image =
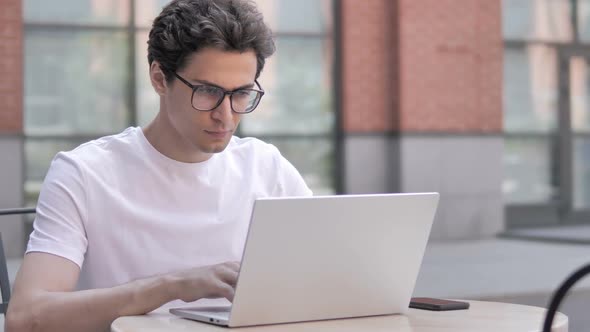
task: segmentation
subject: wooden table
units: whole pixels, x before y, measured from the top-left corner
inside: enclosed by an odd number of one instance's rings
[[[493,332],[536,332],[541,331],[545,312],[543,308],[521,305],[492,302],[468,301],[471,305],[470,309],[466,310],[438,312],[412,309],[405,315],[396,315],[289,324],[275,325],[230,329],[179,318],[170,314],[165,310],[157,310],[147,315],[122,317],[114,321],[111,327],[111,332],[127,332],[144,331],[148,332],[169,331],[218,332],[235,330],[241,332],[292,332],[299,331],[312,332],[316,331],[331,332],[365,331],[410,332],[434,332],[438,331],[453,332],[474,332],[478,331]],[[568,332],[568,318],[564,314],[558,313],[554,319],[553,332]]]

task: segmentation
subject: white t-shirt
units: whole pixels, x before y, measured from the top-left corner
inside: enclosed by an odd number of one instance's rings
[[[120,134],[101,138],[84,144],[72,151],[58,153],[52,163],[41,190],[34,227],[26,252],[45,252],[69,259],[81,268],[78,289],[86,289],[110,287],[141,278],[185,269],[241,259],[254,200],[259,197],[280,196],[304,196],[312,195],[299,173],[279,152],[274,146],[253,138],[233,138],[225,150],[200,163],[184,163],[173,160],[159,153],[146,139],[141,128],[129,128]]]

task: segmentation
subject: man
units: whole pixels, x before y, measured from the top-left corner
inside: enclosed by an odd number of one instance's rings
[[[169,4],[154,21],[148,43],[149,72],[153,87],[160,96],[160,113],[146,128],[129,128],[122,133],[86,143],[72,151],[58,154],[53,161],[44,183],[37,206],[37,215],[24,260],[16,280],[6,319],[6,331],[104,331],[119,316],[143,314],[174,300],[192,301],[209,298],[232,299],[253,202],[258,197],[312,194],[298,173],[272,146],[255,139],[240,139],[233,136],[241,117],[255,109],[264,93],[257,80],[267,58],[275,51],[271,34],[254,5],[244,0],[176,0]]]

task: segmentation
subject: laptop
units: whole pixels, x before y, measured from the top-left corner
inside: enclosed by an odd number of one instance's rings
[[[170,313],[181,317],[223,326],[236,327],[383,315],[404,313],[408,309],[439,200],[439,193],[411,193],[273,198],[262,198],[255,201],[232,307],[217,307],[171,308]]]

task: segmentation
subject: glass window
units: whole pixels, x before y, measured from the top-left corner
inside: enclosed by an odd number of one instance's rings
[[[71,30],[47,31],[32,29],[25,34],[25,133],[31,135],[98,133],[107,133],[119,131],[127,126],[129,111],[127,102],[128,90],[128,79],[127,60],[129,51],[127,45],[127,35],[122,32],[80,31]]]
[[[570,22],[571,10],[571,4],[570,0],[502,0],[503,18],[503,34],[505,39],[517,39],[522,40],[531,39],[535,39],[547,41],[569,41],[573,39],[572,27]]]
[[[590,0],[578,0],[578,31],[580,40],[586,42],[590,41]]]
[[[570,116],[572,129],[576,132],[590,132],[590,105],[589,101],[590,93],[590,73],[588,65],[588,59],[584,56],[575,56],[570,58],[569,63],[570,72],[569,83]]]
[[[53,0],[49,1],[45,0],[24,0],[23,5],[24,18],[27,23],[73,24],[88,25],[99,25],[120,26],[127,25],[129,21],[130,0]]]
[[[280,37],[277,41],[277,52],[265,66],[260,81],[266,92],[258,109],[243,118],[241,129],[244,134],[253,135],[276,134],[310,134],[327,133],[332,131],[334,120],[332,102],[331,57],[331,49],[325,40],[318,38]]]
[[[572,173],[573,179],[573,206],[574,210],[586,210],[590,209],[590,140],[587,135],[590,131],[590,119],[589,100],[590,88],[589,84],[590,73],[588,63],[588,58],[584,56],[572,56],[569,60],[570,77],[569,78],[569,92],[571,124],[574,132]]]
[[[257,0],[259,7],[263,13],[267,22],[272,30],[278,34],[285,32],[294,32],[312,34],[319,34],[331,30],[332,22],[332,15],[331,0]]]
[[[590,138],[586,137],[575,137],[573,144],[573,206],[575,210],[590,209]]]
[[[555,198],[558,193],[554,165],[552,161],[555,157],[555,144],[551,139],[536,137],[534,138],[505,138],[504,167],[504,178],[502,186],[505,201],[509,204],[536,204],[549,203]]]
[[[143,1],[136,3],[135,19],[137,27],[141,27],[150,28],[153,21],[156,17],[161,11],[164,6],[170,2],[170,0],[141,0]]]
[[[25,35],[25,122],[27,167],[26,182],[28,197],[36,197],[34,193],[49,166],[50,161],[57,151],[70,149],[83,142],[70,137],[92,137],[119,132],[129,125],[147,125],[159,111],[159,96],[154,92],[149,79],[147,56],[147,38],[153,19],[170,0],[135,0],[135,13],[130,13],[131,0],[24,0]],[[315,193],[332,192],[333,143],[332,62],[333,47],[331,42],[332,0],[257,0],[266,20],[277,35],[278,53],[269,60],[260,81],[267,92],[259,109],[247,117],[241,128],[244,134],[268,137],[278,134],[287,135],[292,138],[276,141],[276,145],[299,169]],[[130,109],[131,93],[135,93],[135,109]],[[137,123],[131,123],[133,111],[137,113]],[[48,141],[42,142],[34,137],[41,135]],[[130,38],[130,28],[135,29],[135,35]],[[130,27],[132,14],[136,27]],[[135,48],[128,47],[130,42],[135,42]],[[129,66],[134,64],[135,76]]]
[[[293,32],[311,34],[319,34],[327,31],[331,31],[332,21],[332,7],[331,0],[255,0],[264,16],[266,22],[275,33],[280,34],[286,32]],[[140,27],[147,27],[151,26],[153,20],[170,0],[143,0],[140,6],[136,5],[136,24]]]
[[[25,204],[35,206],[41,186],[51,162],[56,154],[60,151],[68,151],[89,140],[84,138],[74,139],[40,139],[28,138],[25,142],[24,148],[25,156],[25,165],[26,179],[24,187],[25,189]]]
[[[141,126],[145,126],[153,120],[159,111],[159,96],[152,87],[149,75],[149,64],[147,58],[147,43],[149,31],[142,31],[137,33],[136,38],[136,89],[136,96],[138,123]]]
[[[526,48],[506,48],[504,54],[504,129],[508,132],[552,132],[557,126],[558,104],[558,90],[557,57],[555,50],[549,47],[540,45],[533,45]]]
[[[328,137],[324,138],[303,138],[267,138],[261,137],[264,141],[272,144],[276,146],[284,157],[290,161],[295,166],[315,195],[330,194],[334,194],[333,173],[334,162],[333,164],[334,155],[332,139]]]

